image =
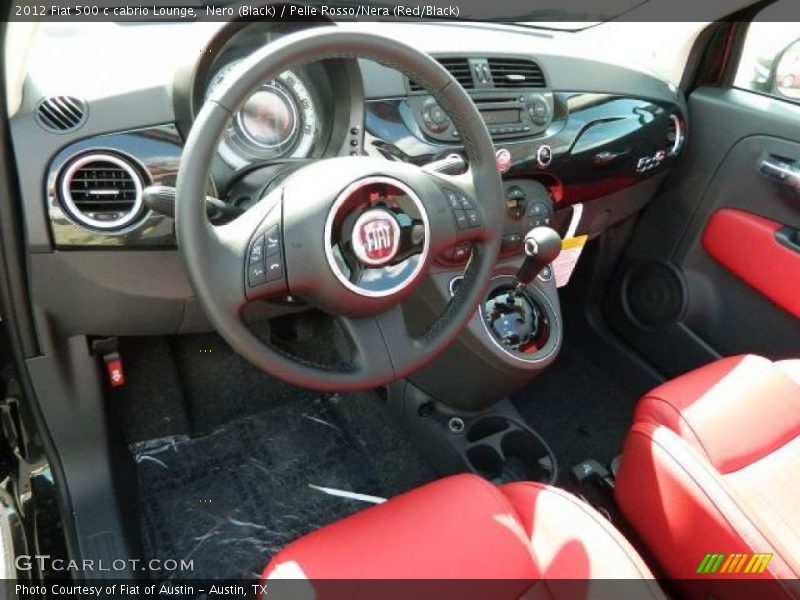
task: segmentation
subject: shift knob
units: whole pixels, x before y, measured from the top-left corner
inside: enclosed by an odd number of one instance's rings
[[[541,226],[533,229],[525,236],[524,245],[525,259],[517,275],[517,280],[520,285],[526,285],[532,282],[543,269],[557,258],[561,250],[561,238],[553,228]]]

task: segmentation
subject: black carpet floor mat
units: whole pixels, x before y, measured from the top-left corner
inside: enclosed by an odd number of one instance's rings
[[[213,579],[258,577],[272,555],[290,540],[371,505],[364,501],[332,496],[311,486],[318,486],[384,498],[391,497],[434,478],[433,472],[405,438],[386,417],[377,397],[371,394],[336,397],[300,398],[275,405],[260,413],[228,423],[200,437],[175,436],[135,443],[131,447],[138,469],[140,524],[147,558],[192,560],[193,570],[174,574],[178,577]]]
[[[555,363],[542,375],[514,395],[513,401],[530,426],[540,433],[553,450],[559,465],[558,484],[574,490],[570,477],[570,469],[583,460],[592,458],[607,466],[612,459],[620,453],[624,436],[631,424],[637,393],[626,387],[592,359],[591,354],[578,345],[565,345]]]

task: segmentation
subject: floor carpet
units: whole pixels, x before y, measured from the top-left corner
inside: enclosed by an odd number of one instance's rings
[[[175,574],[176,578],[233,579],[258,577],[271,556],[290,540],[371,505],[366,501],[334,496],[317,488],[327,488],[388,499],[435,477],[431,469],[385,415],[379,399],[373,393],[311,398],[301,396],[290,402],[282,402],[259,413],[227,423],[200,437],[174,436],[134,443],[130,447],[138,468],[140,523],[147,558],[193,560],[193,570]]]
[[[513,396],[513,401],[526,420],[547,442],[553,450],[559,465],[559,484],[571,488],[570,469],[583,460],[592,458],[607,466],[611,460],[621,452],[623,438],[632,421],[633,410],[637,395],[618,381],[610,372],[600,367],[586,350],[576,345],[566,345],[553,365],[543,374]]]

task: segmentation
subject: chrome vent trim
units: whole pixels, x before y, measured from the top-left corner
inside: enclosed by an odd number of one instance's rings
[[[84,123],[88,115],[87,104],[82,100],[72,96],[55,96],[41,99],[35,111],[36,121],[46,130],[57,133],[66,133],[80,128]]]
[[[673,113],[669,117],[670,121],[667,136],[667,141],[669,145],[668,155],[675,156],[679,154],[684,145],[686,134],[684,123],[679,116]]]
[[[541,88],[547,88],[546,78],[542,69],[536,62],[526,59],[490,57],[488,63],[492,78],[494,89]]]
[[[60,183],[58,198],[67,215],[79,225],[90,229],[109,232],[126,228],[135,222],[143,213],[143,179],[132,163],[113,154],[101,153],[91,153],[72,159],[63,170],[59,178]]]
[[[474,89],[475,86],[471,69],[469,59],[465,57],[444,57],[436,59],[461,85],[465,89]],[[409,87],[410,91],[415,92],[424,91],[423,87],[413,80],[409,80]]]

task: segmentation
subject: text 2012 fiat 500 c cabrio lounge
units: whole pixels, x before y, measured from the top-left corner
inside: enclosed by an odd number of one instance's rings
[[[719,599],[800,597],[800,97],[796,78],[800,47],[800,8],[795,1],[722,0],[691,7],[671,0],[474,4],[447,5],[239,2],[98,6],[96,14],[55,1],[53,9],[12,6],[3,24],[0,157],[0,582],[7,597],[32,598],[678,598]]]

